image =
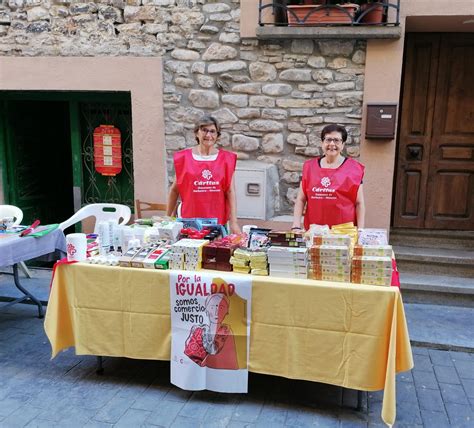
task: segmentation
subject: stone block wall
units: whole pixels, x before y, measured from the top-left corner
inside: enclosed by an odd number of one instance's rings
[[[347,156],[359,157],[360,130],[366,45],[364,41],[350,40],[322,40],[298,39],[282,41],[241,40],[240,35],[240,0],[101,0],[86,3],[73,0],[3,0],[0,7],[0,55],[29,56],[162,56],[164,60],[164,91],[163,95],[168,172],[171,181],[173,176],[172,154],[177,150],[194,145],[193,122],[204,113],[213,113],[222,125],[221,146],[236,152],[239,159],[248,159],[275,164],[279,170],[281,200],[276,203],[280,214],[291,214],[304,161],[320,153],[320,131],[326,123],[340,123],[348,128],[350,136],[346,146]]]

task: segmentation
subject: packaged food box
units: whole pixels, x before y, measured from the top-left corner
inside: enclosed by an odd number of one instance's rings
[[[268,269],[256,269],[252,268],[250,273],[253,275],[264,276],[268,276],[269,274]]]
[[[315,257],[310,257],[308,260],[308,264],[317,265],[323,265],[342,266],[346,266],[351,264],[350,259],[349,257],[343,256],[336,256],[332,257],[324,256],[321,257],[317,256],[313,256]]]
[[[134,256],[140,252],[141,248],[129,248],[119,259],[119,266],[126,267],[131,267],[131,262]]]
[[[354,276],[354,274],[351,278],[351,282],[361,284],[372,285],[387,286],[391,286],[391,275],[390,277],[386,277],[364,276]]]
[[[342,246],[346,246],[351,247],[351,238],[349,235],[345,235],[327,234],[329,235],[317,236],[313,236],[312,245]]]
[[[369,256],[388,257],[392,257],[393,250],[391,245],[358,245],[360,244],[354,246],[353,255],[356,256]]]
[[[262,261],[266,261],[267,259],[267,253],[263,251],[254,251],[249,254],[249,259],[250,263]]]
[[[300,248],[279,247],[275,247],[271,246],[267,251],[268,259],[277,260],[275,259],[294,260],[303,260],[303,261],[307,259],[308,250],[306,247]]]
[[[250,261],[248,259],[240,258],[233,256],[232,256],[229,261],[229,263],[235,267],[245,267],[249,266]]]
[[[281,269],[292,268],[294,267],[299,268],[306,268],[308,261],[306,260],[287,260],[279,258],[277,259],[269,259],[268,262],[271,265],[277,266],[281,266]]]
[[[245,249],[239,248],[235,250],[233,254],[233,257],[237,259],[241,259],[245,260],[250,261],[250,259],[251,251]]]
[[[223,262],[207,262],[203,261],[201,265],[203,269],[209,269],[214,270],[231,272],[233,270],[233,266],[229,263]]]
[[[308,272],[308,278],[311,279],[323,281],[344,282],[350,282],[350,274],[346,274],[326,273]]]
[[[324,245],[314,245],[310,247],[308,255],[312,258],[331,257],[344,257],[349,258],[350,253],[349,246],[329,245],[322,244]]]
[[[171,251],[169,255],[169,265],[170,269],[182,270],[184,267],[184,263],[185,255],[182,253],[178,253]]]
[[[350,265],[342,265],[338,266],[334,265],[308,265],[308,272],[311,272],[317,274],[321,273],[328,274],[343,274],[348,275],[351,273],[351,269]]]
[[[165,270],[169,269],[169,258],[170,252],[169,250],[155,262],[155,269],[158,269]]]
[[[272,241],[271,244],[271,246],[277,247],[281,247],[304,248],[306,247],[306,242],[304,241],[286,241],[282,242],[276,241]]]
[[[271,265],[270,268],[269,275],[271,276],[287,278],[291,278],[306,279],[307,277],[307,273],[306,271],[302,272],[293,272],[286,270],[281,270],[273,269]]]
[[[267,260],[262,260],[260,261],[251,261],[249,264],[252,269],[266,269],[268,265]]]
[[[239,273],[246,273],[246,274],[250,273],[250,269],[251,270],[249,266],[242,267],[240,266],[235,266],[234,264],[233,269],[233,271]]]
[[[164,256],[165,254],[169,253],[169,250],[164,248],[157,248],[148,254],[148,255],[143,261],[143,267],[146,268],[150,269],[161,268],[156,266],[155,267],[156,262]]]
[[[228,262],[230,258],[233,254],[236,248],[238,248],[237,244],[227,243],[229,244],[219,244],[218,241],[215,241],[203,247],[203,252],[202,256],[204,261],[209,262],[213,261],[218,262]]]
[[[364,268],[375,269],[373,268],[392,269],[392,261],[390,257],[363,256],[354,256],[352,259],[352,265],[354,269],[359,267]]]
[[[269,237],[275,240],[290,240],[303,239],[303,232],[285,231],[271,231],[267,233]]]
[[[169,221],[170,222],[164,221],[157,225],[157,227],[160,238],[164,239],[168,239],[175,243],[178,238],[181,230],[184,226],[182,222],[174,221],[175,222]]]
[[[355,275],[359,275],[375,277],[391,277],[392,273],[392,269],[390,268],[363,268],[359,266],[352,266],[352,273]]]

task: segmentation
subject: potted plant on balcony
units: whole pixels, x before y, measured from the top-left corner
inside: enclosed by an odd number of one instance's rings
[[[288,12],[288,26],[328,24],[351,24],[359,8],[358,4],[346,2],[342,0],[333,1],[333,0],[298,0],[289,2],[287,6]]]
[[[378,24],[384,22],[386,14],[384,4],[386,4],[388,0],[359,0],[358,3],[360,6],[360,11],[358,21],[365,24]]]

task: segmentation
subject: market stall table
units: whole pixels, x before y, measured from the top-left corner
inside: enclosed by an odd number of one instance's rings
[[[3,233],[0,236],[0,266],[4,267],[8,266],[12,266],[13,270],[14,283],[17,289],[20,290],[23,296],[10,302],[5,306],[9,306],[29,299],[38,306],[39,319],[43,317],[43,308],[41,302],[26,289],[22,285],[19,279],[18,270],[18,263],[33,259],[56,251],[57,250],[65,252],[66,248],[65,237],[63,231],[58,228],[40,237],[29,236],[21,237],[17,234]]]
[[[387,424],[394,423],[396,411],[395,373],[412,369],[413,361],[402,300],[398,288],[254,276],[253,280],[249,370],[253,372],[331,384],[363,391],[384,390],[382,417]],[[45,321],[45,329],[52,346],[53,357],[66,348],[74,346],[78,355],[126,357],[140,359],[169,360],[171,339],[169,279],[169,271],[112,267],[79,263],[57,266]],[[215,271],[215,276],[225,279],[227,273]]]

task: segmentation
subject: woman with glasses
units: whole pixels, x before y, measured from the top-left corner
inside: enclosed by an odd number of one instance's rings
[[[233,153],[223,150],[219,150],[215,147],[220,135],[220,127],[216,119],[208,114],[199,119],[195,125],[194,130],[197,146],[179,151],[174,156],[174,161],[176,176],[175,182],[171,186],[168,198],[168,215],[175,215],[178,197],[181,196],[181,207],[179,215],[183,218],[218,218],[219,224],[225,225],[229,222],[229,229],[231,233],[241,233],[237,222],[235,189],[233,179],[237,156]]]
[[[364,166],[356,160],[343,156],[342,152],[347,138],[347,131],[343,126],[332,124],[324,127],[321,132],[321,144],[323,156],[306,161],[303,167],[303,175],[294,208],[293,230],[301,229],[301,218],[306,207],[304,218],[304,228],[308,229],[311,224],[327,225],[331,226],[348,222],[352,222],[360,228],[364,227],[365,208],[362,182],[364,174]]]

